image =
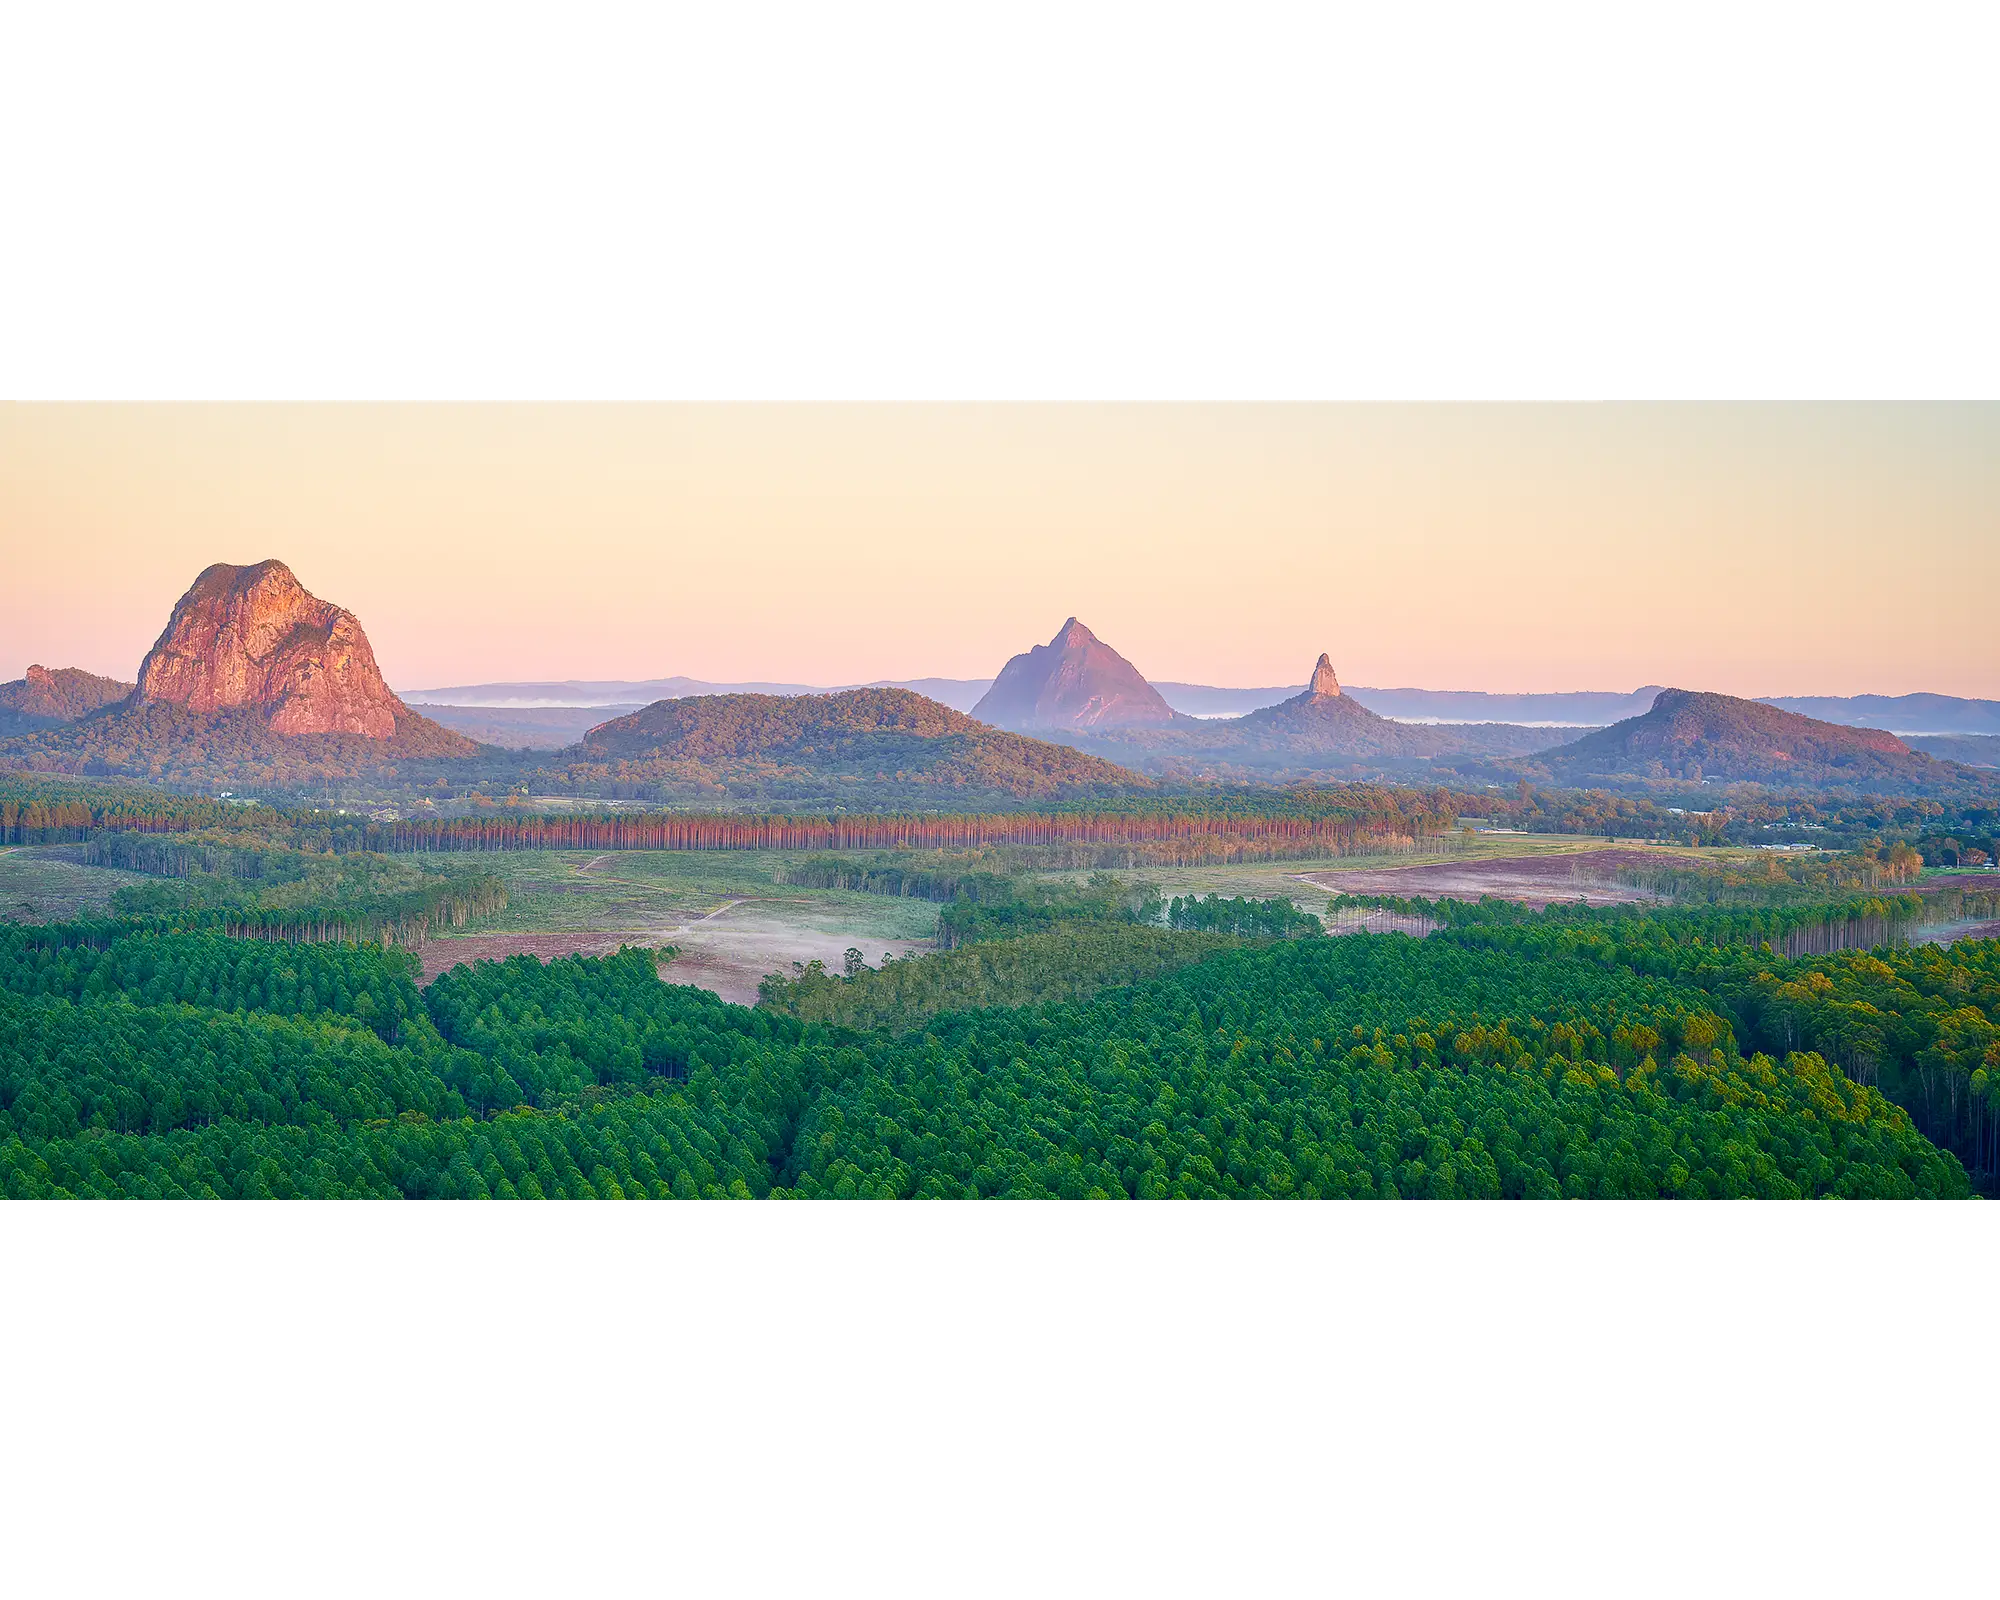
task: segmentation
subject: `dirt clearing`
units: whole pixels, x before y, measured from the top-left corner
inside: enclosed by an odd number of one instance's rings
[[[736,900],[676,926],[614,931],[485,934],[434,940],[421,949],[425,983],[460,962],[500,959],[523,952],[545,961],[572,954],[605,955],[626,944],[645,947],[676,946],[680,955],[662,971],[666,981],[697,985],[738,1004],[754,1004],[760,979],[772,971],[792,972],[792,964],[819,960],[838,971],[848,948],[859,948],[870,967],[878,965],[886,952],[898,959],[933,948],[928,940],[886,936],[857,928],[836,908],[805,901]]]
[[[1397,868],[1325,869],[1299,875],[1299,881],[1336,893],[1473,901],[1488,895],[1538,908],[1557,902],[1604,904],[1652,903],[1659,898],[1649,891],[1611,881],[1620,868],[1659,868],[1662,857],[1655,852],[1613,849],[1586,853],[1479,860]]]

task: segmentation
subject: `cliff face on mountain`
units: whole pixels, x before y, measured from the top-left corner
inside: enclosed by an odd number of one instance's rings
[[[461,760],[479,753],[475,743],[412,712],[384,684],[367,637],[353,614],[309,594],[282,562],[265,561],[252,566],[211,565],[179,600],[129,694],[60,725],[45,725],[9,742],[0,759],[36,770],[135,774],[166,781],[282,784],[319,781],[383,769],[391,763]]]
[[[203,572],[174,608],[166,628],[141,666],[136,699],[143,703],[169,703],[199,713],[247,709],[260,712],[272,732],[289,735],[352,733],[376,740],[394,737],[401,704],[383,681],[365,633],[354,615],[309,593],[282,562],[268,560],[246,568],[217,563]]]
[[[1072,617],[1047,645],[1039,645],[1010,659],[974,709],[973,716],[994,726],[1019,731],[1080,731],[1133,727],[1162,727],[1193,721],[1175,712],[1130,662]]]
[[[24,678],[0,685],[0,737],[73,723],[107,705],[122,701],[132,693],[133,685],[72,668],[51,669],[37,664],[29,667]]]

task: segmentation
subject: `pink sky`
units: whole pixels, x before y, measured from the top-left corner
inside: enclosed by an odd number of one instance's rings
[[[207,563],[284,559],[312,591],[357,613],[392,684],[402,689],[503,679],[687,676],[828,683],[924,675],[984,677],[1074,613],[1156,679],[1251,685],[1299,683],[1323,649],[1348,683],[1526,691],[1670,684],[1748,694],[1933,691],[2000,698],[2000,655],[1990,618],[2000,586],[2000,405],[1758,406],[11,406],[0,408],[0,521],[8,547],[0,613],[0,678],[40,661],[130,678],[183,589]]]

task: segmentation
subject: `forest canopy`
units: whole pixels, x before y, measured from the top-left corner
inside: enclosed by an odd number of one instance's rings
[[[1204,900],[1196,917],[1227,925],[1180,930],[1126,918],[1106,891],[1101,913],[847,976],[808,974],[747,1009],[661,979],[657,952],[467,964],[418,990],[408,955],[379,945],[287,945],[126,922],[8,929],[0,936],[0,1185],[9,1195],[792,1196],[1962,1196],[1991,1183],[2000,1087],[2000,947],[1990,941],[1790,960],[1732,932],[1732,909],[1657,915],[1451,911],[1435,934],[1324,936],[1300,913],[1247,919],[1228,900]]]

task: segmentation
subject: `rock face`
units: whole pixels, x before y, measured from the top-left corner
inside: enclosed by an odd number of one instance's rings
[[[135,703],[163,702],[201,713],[243,709],[259,712],[274,732],[287,735],[354,734],[385,740],[396,734],[398,713],[410,715],[384,683],[363,630],[352,613],[310,595],[281,561],[268,560],[246,567],[218,564],[206,569],[176,605],[167,626],[141,666]]]
[[[1311,677],[1306,693],[1311,696],[1340,696],[1342,691],[1328,654],[1321,652]]]
[[[1081,730],[1178,725],[1194,721],[1178,714],[1129,662],[1073,617],[1050,642],[1011,658],[974,710],[972,715],[995,726],[1019,731],[1060,729]]]
[[[24,678],[0,685],[0,726],[18,725],[23,728],[55,726],[75,722],[97,710],[128,698],[134,686],[73,668],[50,669],[38,664],[29,667]]]

